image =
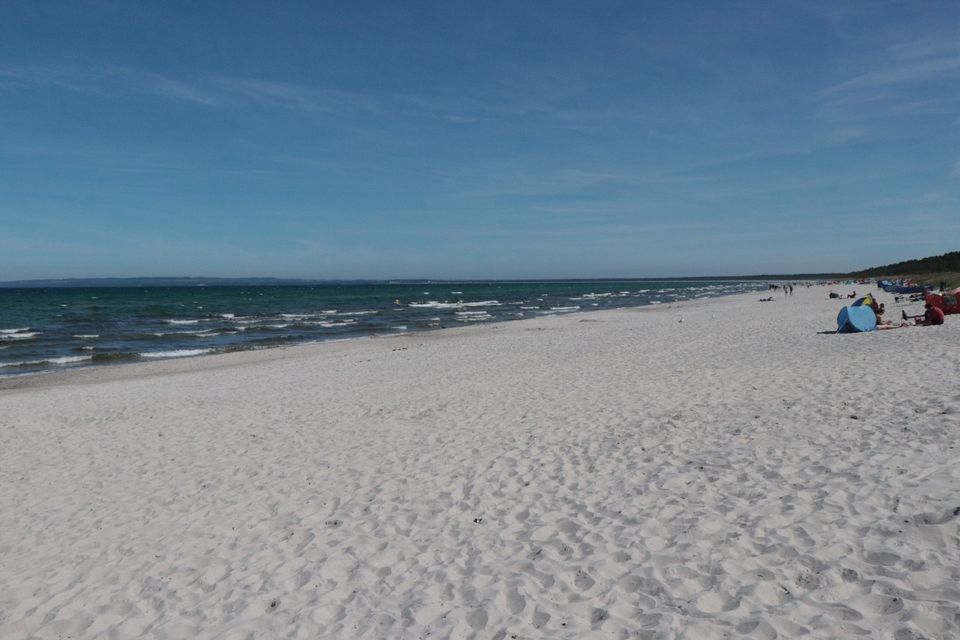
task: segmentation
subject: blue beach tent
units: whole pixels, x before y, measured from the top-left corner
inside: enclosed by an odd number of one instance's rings
[[[894,287],[893,293],[900,294],[907,294],[922,293],[926,291],[927,287],[920,285],[900,285]]]
[[[836,333],[846,333],[863,332],[876,330],[877,322],[876,316],[872,309],[868,306],[852,306],[842,308],[837,318],[838,329]]]

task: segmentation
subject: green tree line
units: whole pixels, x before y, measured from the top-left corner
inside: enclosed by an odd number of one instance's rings
[[[907,275],[917,275],[952,272],[960,272],[960,251],[953,251],[941,255],[906,261],[871,268],[850,274],[859,277],[873,277]]]

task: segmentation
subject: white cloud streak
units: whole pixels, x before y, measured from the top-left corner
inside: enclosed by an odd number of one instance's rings
[[[866,126],[868,122],[889,119],[948,116],[955,113],[960,96],[960,34],[950,32],[903,41],[884,47],[878,47],[870,52],[871,56],[855,65],[859,69],[845,79],[822,90],[818,96],[819,118],[842,125],[835,135],[841,137],[852,132],[859,132],[849,140],[858,140],[867,136],[871,128]]]
[[[873,92],[866,97],[871,100],[884,95],[883,90],[894,91],[906,85],[944,78],[960,72],[960,33],[950,32],[900,42],[882,49],[869,60],[870,67],[863,69],[855,75],[824,90],[826,96],[871,90]]]
[[[348,111],[377,111],[379,106],[373,99],[361,94],[324,88],[314,88],[296,84],[251,78],[221,76],[200,78],[192,81],[179,80],[148,70],[78,60],[74,60],[58,65],[0,65],[0,91],[28,88],[52,88],[99,96],[151,95],[174,101],[214,108],[229,108],[245,106],[288,109],[298,111],[332,113]]]
[[[863,73],[848,80],[828,88],[825,93],[837,93],[845,91],[895,86],[938,78],[960,69],[960,54],[956,55],[942,56],[925,60],[896,63],[888,63],[882,68]]]

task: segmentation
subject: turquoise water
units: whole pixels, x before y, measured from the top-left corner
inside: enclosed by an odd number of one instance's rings
[[[261,348],[305,342],[413,332],[448,327],[609,308],[656,304],[766,289],[765,283],[721,281],[631,281],[523,282],[267,286],[226,286],[97,288],[0,289],[0,376],[47,370]]]

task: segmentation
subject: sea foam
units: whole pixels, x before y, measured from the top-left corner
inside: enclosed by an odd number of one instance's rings
[[[92,356],[68,356],[24,361],[0,362],[0,368],[13,367],[33,366],[49,364],[58,365],[68,365],[91,360]]]
[[[30,330],[30,327],[21,327],[23,328],[0,329],[0,335],[5,335],[18,333],[27,332]]]
[[[183,349],[179,350],[175,350],[148,352],[142,352],[138,354],[140,357],[147,358],[169,358],[186,357],[200,355],[210,353],[213,349]]]
[[[496,300],[486,300],[488,301],[467,302],[459,301],[454,303],[446,302],[431,301],[424,303],[410,303],[408,307],[419,308],[450,309],[454,309],[470,307],[501,306],[502,303]]]
[[[6,340],[10,341],[15,340],[24,340],[31,339],[35,337],[42,332],[27,332],[25,333],[5,333],[0,336],[0,340]]]

